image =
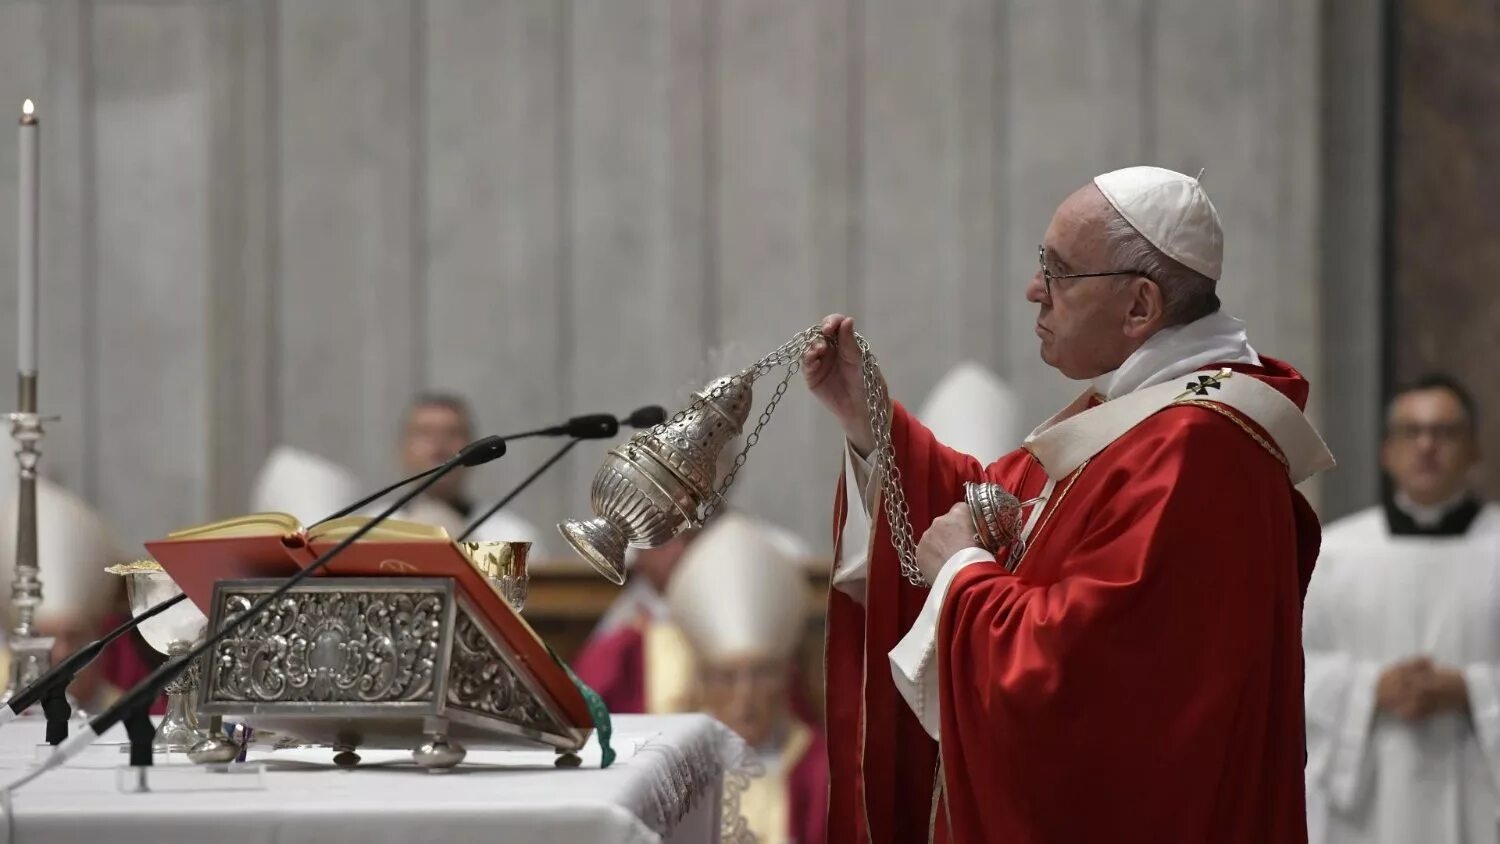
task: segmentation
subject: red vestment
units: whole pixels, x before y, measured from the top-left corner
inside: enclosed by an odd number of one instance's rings
[[[1301,604],[1321,536],[1315,514],[1294,488],[1268,434],[1245,416],[1219,407],[1169,406],[1138,424],[1056,485],[1015,574],[989,562],[970,565],[954,577],[943,604],[937,639],[943,798],[933,807],[938,750],[894,687],[887,653],[908,630],[928,593],[903,580],[882,514],[877,521],[864,608],[837,590],[830,596],[827,665],[832,776],[830,842],[997,841],[1305,842]],[[916,536],[962,497],[962,482],[983,479],[1001,484],[1025,501],[1041,492],[1047,476],[1031,453],[1019,449],[987,467],[947,448],[898,405],[893,415],[892,438]],[[1308,383],[1287,365],[1263,357],[1263,366],[1235,365],[1304,407]],[[841,488],[834,523],[842,526],[846,497]]]
[[[165,660],[164,656],[154,651],[145,641],[137,630],[126,634],[106,648],[98,660],[102,677],[113,689],[115,695],[128,691],[143,680]],[[124,612],[108,616],[99,627],[99,635],[109,632],[127,620],[130,616]],[[166,710],[166,699],[164,694],[157,697],[150,710],[151,715],[163,715]]]
[[[812,741],[793,767],[787,782],[787,798],[789,802],[789,837],[798,844],[824,844],[827,840],[827,797],[829,789],[829,772],[826,739],[816,726],[808,724],[813,733]]]
[[[642,629],[646,622],[639,620],[633,623],[620,625],[613,630],[590,638],[573,661],[572,668],[579,678],[601,696],[610,712],[624,714],[646,712],[646,667],[645,639]]]

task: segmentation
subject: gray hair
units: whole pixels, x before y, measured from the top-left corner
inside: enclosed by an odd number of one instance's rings
[[[1148,278],[1156,284],[1161,291],[1164,302],[1166,325],[1171,326],[1189,323],[1218,311],[1221,304],[1215,292],[1215,281],[1169,257],[1149,241],[1125,219],[1112,210],[1105,224],[1105,242],[1112,256],[1112,266],[1128,269]]]

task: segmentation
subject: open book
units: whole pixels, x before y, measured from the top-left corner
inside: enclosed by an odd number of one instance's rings
[[[313,544],[335,544],[370,521],[369,517],[357,516],[335,519],[305,529],[295,517],[285,513],[269,512],[246,515],[176,531],[145,546],[204,613],[209,613],[214,583],[221,579],[279,578],[291,576],[317,559]],[[362,538],[361,542],[418,542],[452,545],[443,527],[388,519]]]

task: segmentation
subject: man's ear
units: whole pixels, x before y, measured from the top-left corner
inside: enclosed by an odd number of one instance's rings
[[[1166,318],[1164,297],[1160,287],[1151,279],[1138,275],[1127,283],[1126,291],[1130,298],[1124,326],[1125,334],[1133,339],[1145,339],[1162,327]]]

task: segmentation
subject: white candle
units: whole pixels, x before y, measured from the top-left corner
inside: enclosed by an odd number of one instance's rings
[[[38,287],[39,207],[38,125],[32,101],[28,98],[23,106],[19,130],[19,205],[17,249],[18,253],[18,370],[23,374],[37,373],[38,343],[39,293]]]

